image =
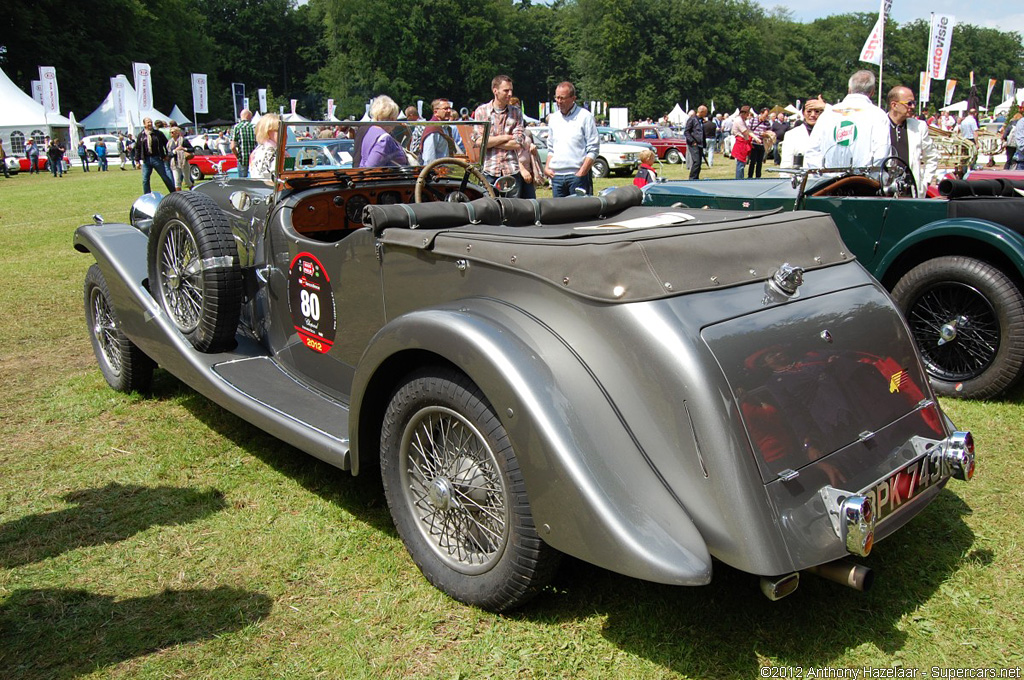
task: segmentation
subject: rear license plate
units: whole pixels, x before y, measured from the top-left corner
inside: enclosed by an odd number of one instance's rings
[[[876,524],[893,515],[926,490],[949,478],[952,473],[951,465],[944,455],[941,447],[937,446],[877,482],[859,492],[873,501],[875,512]]]

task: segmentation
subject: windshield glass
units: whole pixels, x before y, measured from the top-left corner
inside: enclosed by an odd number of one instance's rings
[[[454,157],[476,165],[480,163],[480,149],[485,148],[490,124],[471,121],[388,121],[345,121],[341,122],[319,121],[281,122],[276,135],[276,158],[272,165],[280,177],[308,172],[381,169],[408,169],[421,167],[439,158]]]

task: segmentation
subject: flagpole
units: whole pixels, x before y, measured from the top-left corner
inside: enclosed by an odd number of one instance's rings
[[[882,21],[879,44],[879,67],[878,90],[878,107],[883,109],[882,104],[883,91],[882,80],[884,57],[884,40],[886,19],[886,15],[883,11],[880,21]]]

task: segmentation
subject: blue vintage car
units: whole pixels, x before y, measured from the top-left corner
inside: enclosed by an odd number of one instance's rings
[[[677,585],[707,584],[717,560],[761,578],[762,590],[773,599],[792,593],[806,571],[863,589],[870,581],[869,569],[854,561],[920,513],[953,477],[969,480],[974,471],[974,440],[948,421],[931,391],[907,325],[883,288],[849,252],[828,216],[810,212],[707,211],[641,206],[642,191],[630,185],[603,197],[527,200],[499,197],[477,169],[488,128],[475,123],[458,126],[467,153],[419,167],[402,162],[369,168],[359,162],[360,136],[392,147],[384,131],[358,125],[354,168],[286,167],[283,145],[270,180],[217,178],[192,192],[143,197],[133,209],[131,224],[97,223],[78,228],[74,247],[96,259],[85,279],[85,317],[101,372],[117,390],[145,390],[156,365],[264,431],[343,470],[380,477],[394,523],[415,563],[430,582],[457,600],[499,612],[521,605],[548,585],[563,553],[636,578]]]

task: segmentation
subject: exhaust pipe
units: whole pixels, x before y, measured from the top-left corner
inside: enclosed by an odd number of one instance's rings
[[[874,577],[872,570],[862,565],[854,563],[845,559],[840,559],[831,562],[807,568],[806,571],[835,582],[852,588],[859,591],[866,591],[871,587]]]

